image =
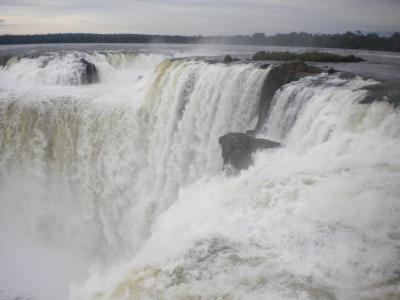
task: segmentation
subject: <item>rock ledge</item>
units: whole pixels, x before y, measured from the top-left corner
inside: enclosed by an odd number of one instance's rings
[[[281,146],[279,143],[265,139],[256,138],[248,133],[236,133],[232,132],[222,136],[218,139],[221,146],[224,165],[230,165],[237,170],[246,169],[253,163],[252,153],[258,150],[263,149],[276,148]]]

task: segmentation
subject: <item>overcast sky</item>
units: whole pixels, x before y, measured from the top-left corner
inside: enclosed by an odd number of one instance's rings
[[[356,30],[380,32],[390,31],[400,31],[400,0],[12,0],[0,0],[0,34],[10,33],[21,34],[65,32],[128,33],[169,34],[194,35],[215,35],[250,34],[256,32],[263,32],[270,34],[281,32],[303,31],[317,33],[339,33],[351,30]]]

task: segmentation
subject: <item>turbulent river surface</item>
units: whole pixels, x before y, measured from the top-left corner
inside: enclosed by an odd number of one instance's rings
[[[275,94],[266,118],[255,136],[280,142],[283,147],[258,151],[253,154],[254,165],[235,174],[224,169],[218,138],[230,132],[244,132],[254,129],[257,123],[260,98],[273,65],[265,68],[246,60],[257,47],[212,48],[175,45],[79,45],[35,46],[0,46],[0,56],[8,55],[0,69],[0,298],[14,299],[18,296],[41,300],[222,299],[394,300],[400,298],[400,111],[384,97],[366,101],[371,86],[400,78],[400,55],[376,52],[356,52],[369,60],[365,63],[334,66],[339,70],[357,72],[363,76],[323,73],[304,77],[281,87]],[[83,84],[81,58],[95,65],[99,75],[99,83]],[[219,57],[229,52],[243,60],[227,64]]]

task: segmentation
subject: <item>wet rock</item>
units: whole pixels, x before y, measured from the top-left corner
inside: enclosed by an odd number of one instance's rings
[[[360,57],[356,57],[356,56],[352,54],[347,56],[346,55],[347,61],[344,62],[359,62],[366,61],[366,60]]]
[[[261,69],[269,69],[267,68],[271,65],[269,64],[264,64],[259,67]]]
[[[346,56],[333,53],[315,51],[313,52],[308,52],[300,53],[284,51],[285,52],[279,51],[271,52],[261,51],[257,51],[252,57],[253,60],[261,60],[284,61],[291,61],[298,60],[312,62],[345,62],[347,63],[352,62],[356,62],[365,61],[361,57],[357,57],[353,55],[348,55]]]
[[[297,80],[301,78],[306,76],[318,74],[322,72],[322,69],[315,66],[309,65],[301,61],[294,61],[281,64],[274,67],[270,70],[264,82],[261,94],[259,105],[259,109],[258,122],[256,127],[254,131],[257,131],[261,127],[265,120],[269,111],[275,92],[284,85]]]
[[[332,67],[331,66],[328,70],[328,74],[335,74],[337,71]]]
[[[83,58],[78,61],[82,64],[83,68],[83,70],[81,74],[81,83],[84,84],[88,84],[97,83],[99,82],[99,78],[96,66],[92,63]]]
[[[224,58],[223,62],[226,63],[230,63],[236,61],[237,61],[240,59],[234,58],[233,59],[231,55],[226,55]]]
[[[395,107],[400,107],[400,81],[391,81],[387,82],[380,83],[363,88],[367,90],[368,92],[367,96],[359,103],[363,104],[369,104],[374,102],[385,101],[391,104]]]
[[[0,56],[0,66],[6,66],[8,61],[12,58],[12,55],[2,55],[4,56]]]
[[[258,150],[263,149],[276,148],[282,146],[278,143],[265,139],[260,139],[246,133],[229,133],[219,138],[219,142],[221,146],[224,165],[230,165],[237,170],[247,169],[253,162],[252,153]]]
[[[228,63],[233,61],[233,59],[230,55],[226,55],[224,58],[224,63]]]

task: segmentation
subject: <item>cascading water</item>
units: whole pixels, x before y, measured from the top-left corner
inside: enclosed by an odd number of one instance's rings
[[[36,67],[43,58],[28,58],[7,66],[2,75],[20,85],[28,80],[20,74],[26,74],[33,84],[40,84],[29,89],[28,100],[24,91],[4,89],[1,105],[1,194],[5,224],[26,225],[30,236],[54,247],[72,248],[84,256],[83,261],[93,256],[96,262],[109,263],[134,254],[148,236],[154,219],[174,201],[180,188],[204,176],[216,174],[223,168],[217,141],[220,135],[233,130],[246,130],[254,126],[257,106],[253,99],[258,97],[266,72],[249,65],[239,65],[232,67],[180,60],[153,64],[154,73],[139,68],[146,63],[147,56],[137,58],[128,69],[121,71],[133,81],[133,86],[123,93],[112,90],[104,94],[104,88],[95,86],[70,87],[76,83],[68,77],[65,81],[36,81],[36,75],[47,78],[60,77],[53,71],[72,66],[69,70],[72,77],[76,76],[77,53],[54,56],[47,65],[62,63],[57,68],[43,69],[46,76],[38,75]],[[120,63],[105,66],[104,55],[87,55],[87,60],[97,62],[103,86],[115,88],[114,79],[104,79],[103,73],[117,73],[114,77],[120,77]],[[29,187],[21,190],[21,185]],[[124,83],[130,82],[126,77]]]
[[[266,122],[257,135],[282,142],[284,147],[257,152],[254,166],[236,176],[224,175],[218,138],[231,131],[244,132],[257,126],[258,102],[267,72],[249,64],[213,64],[192,60],[172,60],[162,55],[73,52],[13,60],[0,71],[0,239],[5,242],[0,250],[0,275],[8,290],[26,290],[41,299],[66,299],[69,284],[77,281],[68,297],[75,300],[104,299],[396,299],[399,295],[400,197],[400,117],[398,111],[386,102],[359,104],[366,94],[364,87],[375,82],[359,78],[347,79],[325,74],[305,78],[287,85],[276,93]],[[81,56],[98,67],[100,84],[80,86],[77,62]],[[29,265],[33,268],[32,274],[25,273]],[[41,268],[42,276],[33,276]]]

